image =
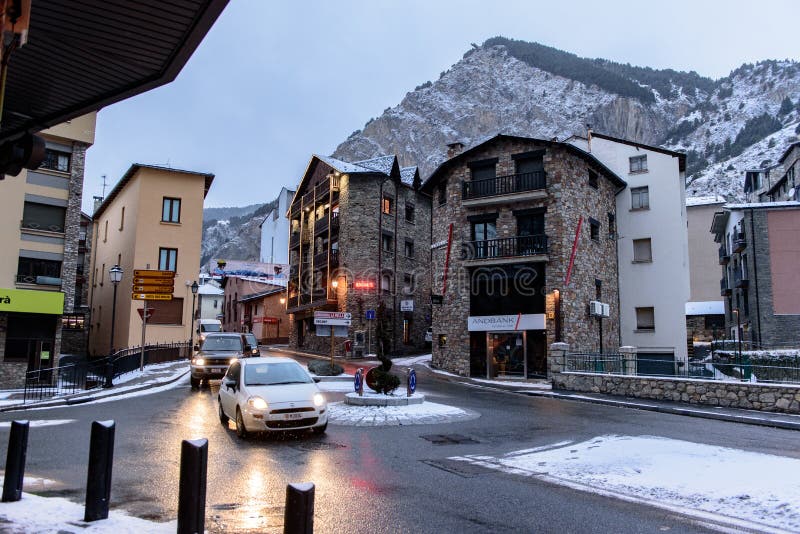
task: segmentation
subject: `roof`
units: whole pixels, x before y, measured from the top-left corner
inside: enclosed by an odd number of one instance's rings
[[[397,159],[395,155],[389,155],[385,156],[381,156],[371,159],[353,162],[356,165],[377,171],[388,176],[390,175]]]
[[[405,167],[400,169],[401,181],[405,184],[413,187],[414,181],[419,175],[419,171],[417,166],[413,166],[409,167]]]
[[[195,176],[201,176],[205,178],[204,193],[204,199],[207,194],[214,179],[215,175],[210,173],[205,173],[171,168],[162,166],[133,163],[123,176],[117,183],[99,207],[95,211],[92,217],[96,219],[101,215],[114,199],[140,169],[151,169]]]
[[[594,156],[570,143],[504,134],[498,134],[481,141],[439,165],[425,181],[421,188],[423,191],[428,190],[437,180],[440,175],[449,167],[467,158],[485,144],[494,142],[499,139],[505,139],[521,141],[533,141],[546,146],[563,148],[566,150],[590,163],[598,168],[600,172],[621,188],[627,187],[627,183]]]
[[[9,64],[2,124],[0,128],[0,142],[42,130],[168,83],[174,80],[223,10],[229,0],[122,0],[84,1],[77,5],[61,0],[35,0],[31,2],[30,21],[27,43],[13,52]]]
[[[793,142],[793,143],[789,145],[781,157],[779,159],[777,163],[782,164],[794,148],[800,147],[800,142]]]
[[[220,288],[215,286],[216,285],[206,283],[199,286],[198,290],[198,294],[203,295],[223,295],[225,291]]]
[[[277,287],[271,289],[251,294],[245,295],[239,298],[239,302],[245,302],[254,300],[262,298],[268,296],[276,294],[281,294],[285,293],[285,287]]]
[[[693,302],[687,302],[685,305],[685,314],[690,316],[701,315],[724,315],[725,311],[724,306],[724,301],[697,301]]]
[[[758,209],[794,208],[800,208],[800,201],[780,201],[778,202],[743,203],[737,204],[727,204],[723,206],[724,209],[729,210]]]
[[[668,155],[679,158],[679,171],[685,171],[686,165],[686,153],[674,151],[650,145],[622,138],[619,138],[596,132],[591,133],[592,138],[598,138],[633,146]]]
[[[690,197],[686,197],[686,206],[689,207],[698,206],[719,204],[723,204],[728,201],[723,197],[718,195],[712,196]]]

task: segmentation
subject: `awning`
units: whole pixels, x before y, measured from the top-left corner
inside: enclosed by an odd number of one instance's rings
[[[687,316],[708,315],[725,315],[724,301],[695,301],[685,303],[685,313]]]
[[[47,314],[59,315],[63,314],[64,306],[64,293],[55,291],[22,290],[18,289],[0,289],[0,313],[5,312],[13,312]]]

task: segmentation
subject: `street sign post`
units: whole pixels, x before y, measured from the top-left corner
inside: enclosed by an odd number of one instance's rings
[[[142,319],[143,321],[152,318],[154,310],[153,308],[138,308],[137,311]],[[145,315],[146,312],[146,317]]]
[[[174,279],[175,275],[175,271],[165,270],[153,270],[147,269],[143,270],[137,269],[134,272],[134,278],[143,278],[170,279]]]
[[[152,293],[131,293],[131,300],[145,300],[143,301],[151,300],[168,301],[172,300],[172,294]]]

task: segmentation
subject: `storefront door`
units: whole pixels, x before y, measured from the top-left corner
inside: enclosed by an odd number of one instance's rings
[[[526,346],[525,342],[526,332],[487,332],[487,369],[489,378],[525,378],[527,375]]]

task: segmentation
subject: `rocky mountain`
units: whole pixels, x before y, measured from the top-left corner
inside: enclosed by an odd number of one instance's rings
[[[426,82],[407,94],[402,101],[349,136],[332,156],[353,161],[396,152],[403,165],[419,165],[423,178],[445,159],[447,142],[460,141],[468,146],[497,133],[561,139],[573,134],[585,135],[587,123],[598,132],[687,152],[687,192],[691,197],[719,194],[736,199],[742,198],[743,170],[772,164],[800,132],[800,62],[769,60],[741,66],[722,79],[713,80],[692,72],[650,69],[598,59],[588,59],[542,45],[497,37],[471,49],[435,82]]]
[[[258,261],[260,253],[260,224],[268,213],[277,206],[277,199],[265,204],[259,204],[238,208],[204,208],[204,217],[201,250],[201,266],[206,264],[211,259],[219,258],[252,261]]]

